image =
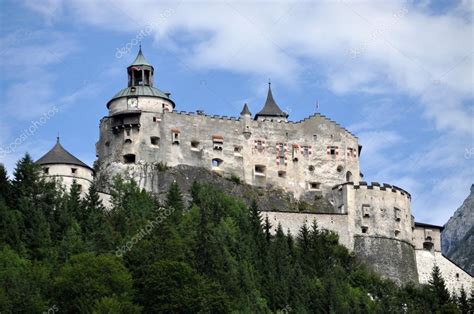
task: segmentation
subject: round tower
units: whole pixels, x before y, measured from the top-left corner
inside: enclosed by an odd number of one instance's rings
[[[161,144],[161,137],[159,125],[162,119],[162,115],[174,111],[175,104],[170,97],[170,93],[164,92],[155,87],[155,69],[145,58],[140,45],[139,52],[131,65],[127,67],[128,86],[113,96],[107,104],[108,116],[103,118],[100,123],[100,137],[96,147],[99,164],[114,162],[126,164],[135,164],[138,160],[149,159],[159,159],[158,149]]]
[[[58,136],[57,142],[53,148],[42,157],[36,161],[36,164],[40,165],[45,176],[58,179],[62,182],[68,191],[75,180],[82,195],[88,192],[89,188],[93,181],[94,172],[93,169],[70,153],[61,145]]]

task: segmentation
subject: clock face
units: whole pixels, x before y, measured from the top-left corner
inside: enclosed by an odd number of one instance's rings
[[[136,98],[129,98],[128,101],[128,106],[133,109],[139,108],[138,107],[138,99]]]

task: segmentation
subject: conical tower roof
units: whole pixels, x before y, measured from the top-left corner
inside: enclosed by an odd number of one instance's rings
[[[36,161],[36,164],[42,165],[55,164],[67,164],[85,167],[91,170],[94,170],[86,164],[81,161],[70,153],[61,145],[59,141],[59,136],[57,142],[53,148],[43,156]]]
[[[140,45],[139,51],[137,55],[137,56],[134,61],[130,66],[135,66],[144,65],[152,67],[152,66],[145,58],[142,51],[141,47]]]
[[[247,104],[245,103],[241,113],[239,114],[242,115],[251,115],[251,112],[250,112]]]
[[[263,108],[260,112],[255,115],[255,119],[256,119],[260,116],[265,117],[283,117],[287,118],[288,114],[282,111],[275,101],[272,94],[271,87],[271,83],[269,83],[268,93],[267,94],[267,98]]]

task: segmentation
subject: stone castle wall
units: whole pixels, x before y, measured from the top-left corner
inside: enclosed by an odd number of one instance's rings
[[[97,154],[102,165],[114,162],[153,163],[165,163],[170,166],[182,164],[202,167],[226,174],[232,174],[253,185],[269,187],[274,186],[294,192],[297,197],[309,192],[310,196],[329,193],[334,185],[344,182],[348,179],[358,181],[359,177],[358,142],[357,138],[334,122],[318,114],[299,122],[255,121],[248,115],[243,115],[239,119],[198,114],[170,112],[168,106],[163,112],[162,107],[167,105],[164,100],[157,99],[153,112],[150,99],[139,98],[139,109],[128,110],[123,98],[110,103],[110,116],[102,118],[100,128],[100,138],[97,144]],[[134,160],[127,160],[127,156],[133,156]]]

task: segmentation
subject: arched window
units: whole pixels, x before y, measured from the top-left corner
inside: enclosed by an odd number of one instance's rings
[[[352,182],[353,178],[352,177],[352,173],[349,171],[347,171],[346,176],[346,181],[348,182]]]

